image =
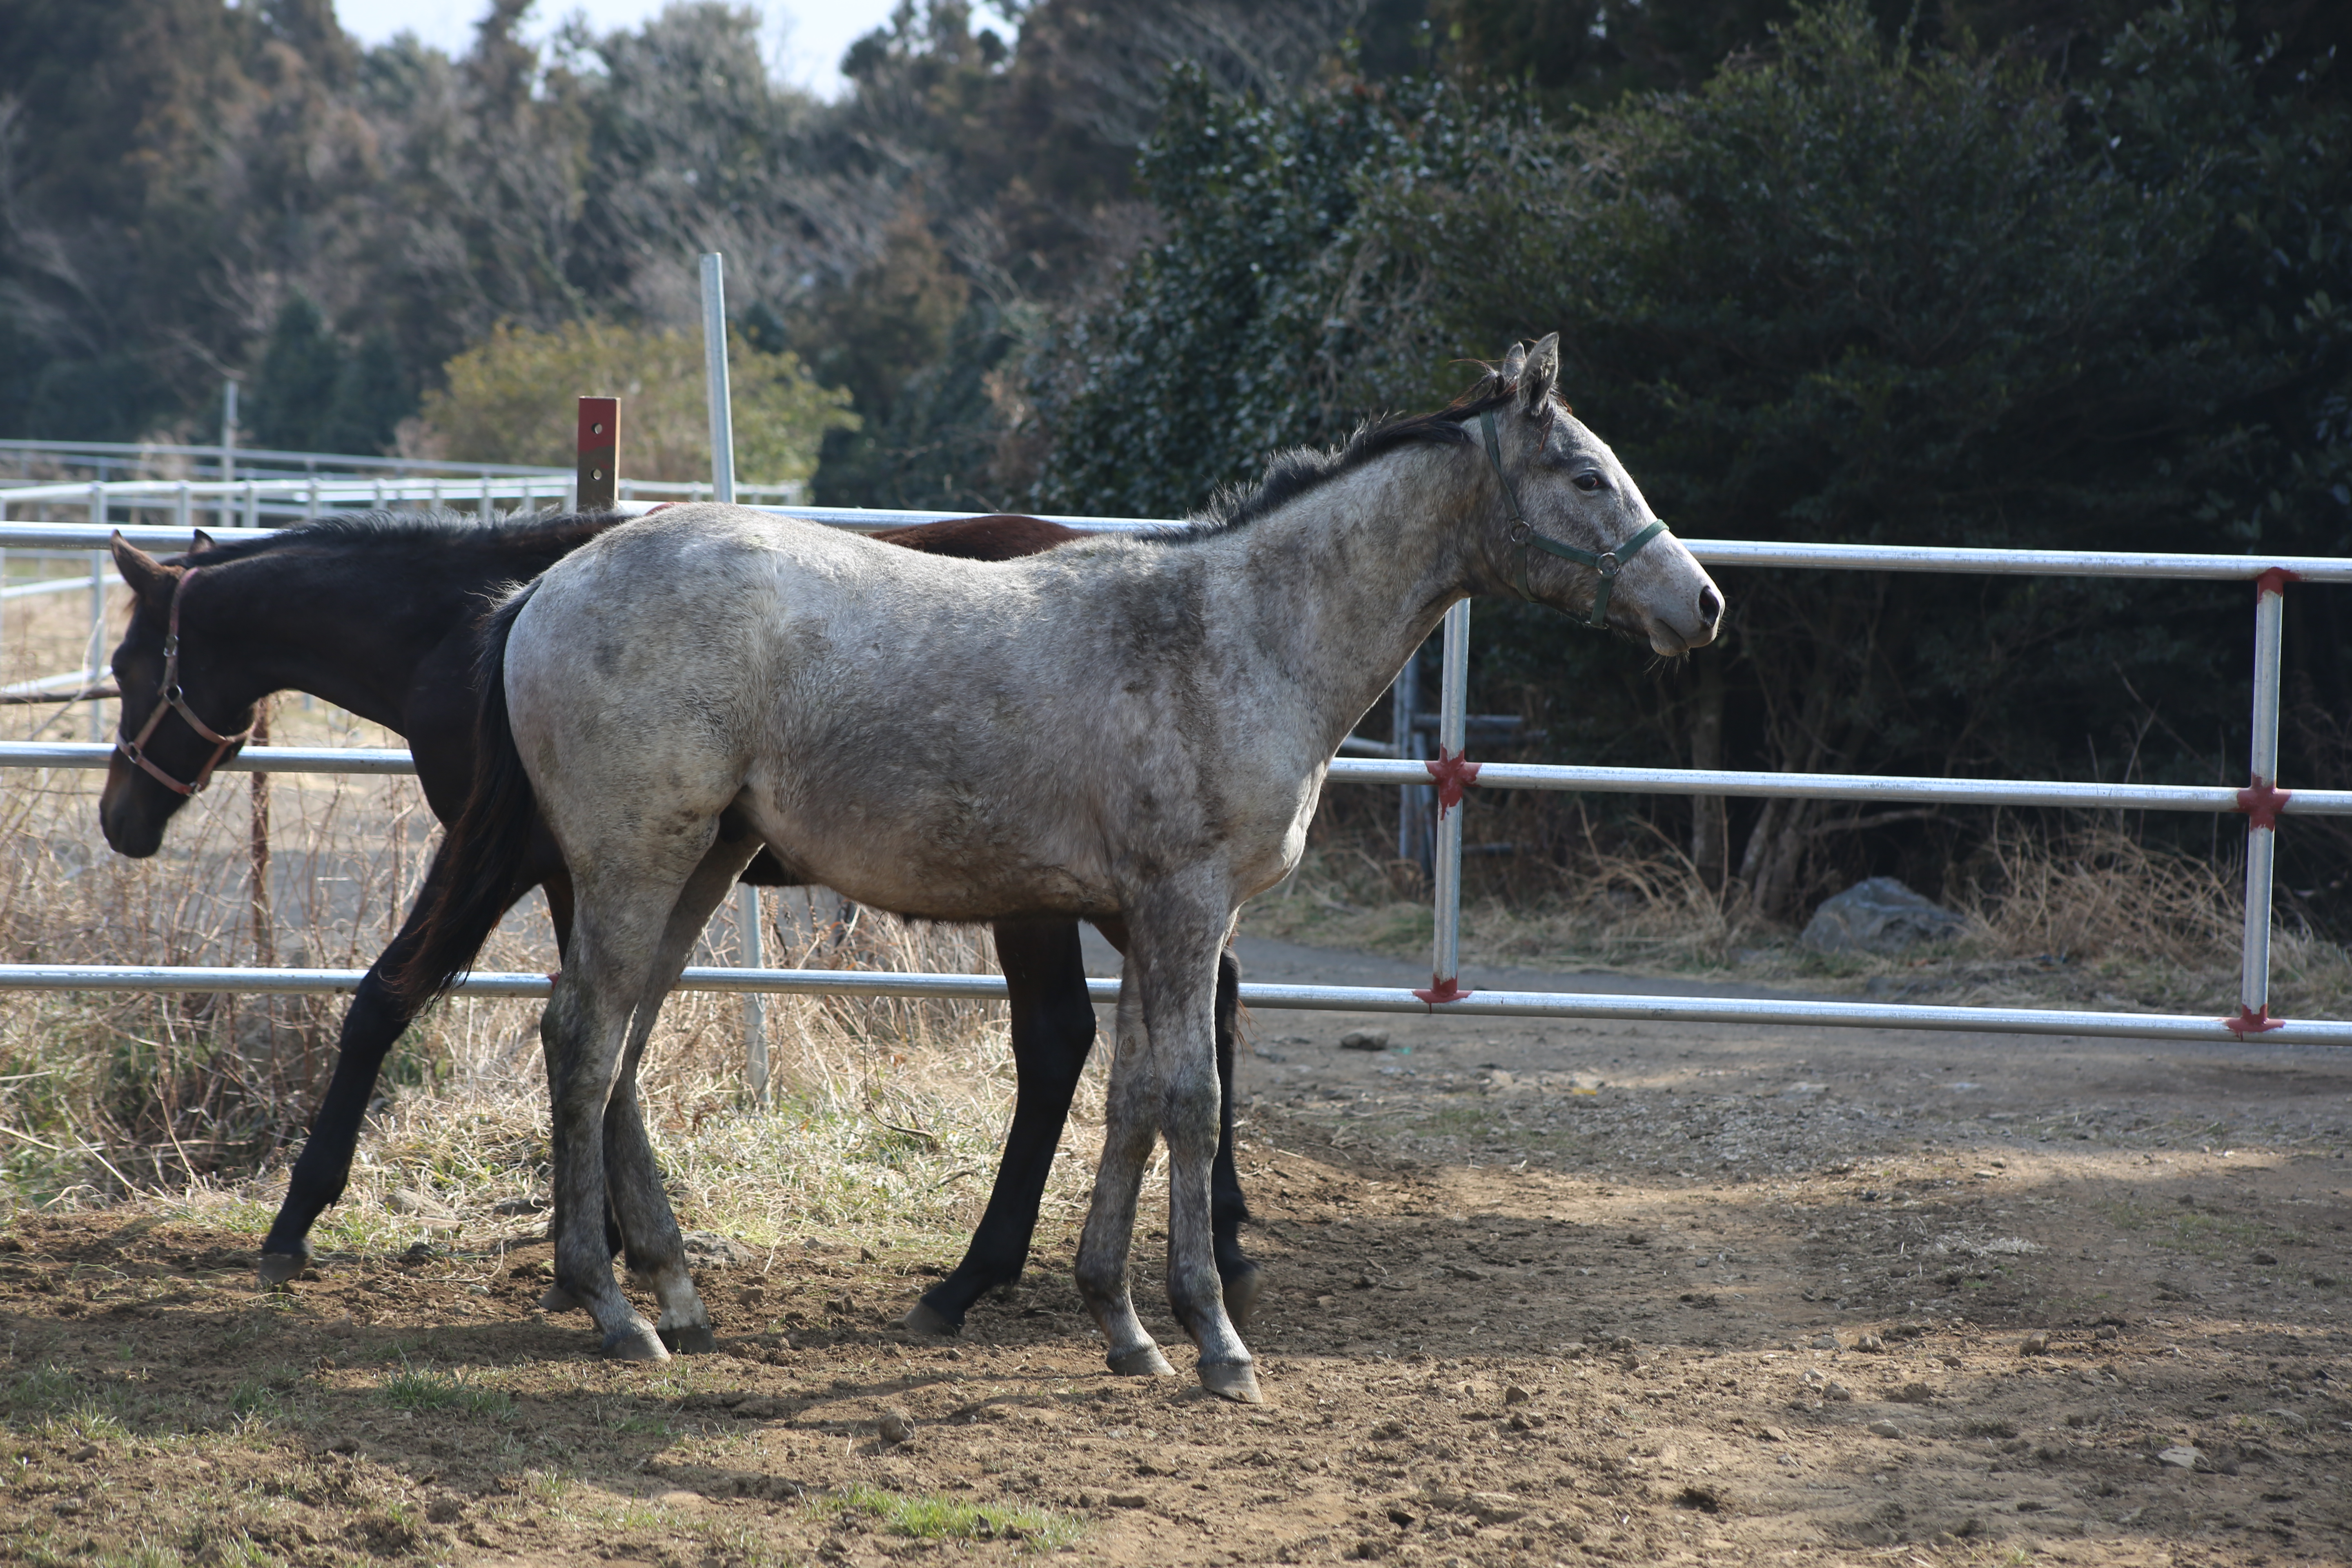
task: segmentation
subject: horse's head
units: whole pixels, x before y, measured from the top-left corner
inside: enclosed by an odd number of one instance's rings
[[[1633,480],[1608,446],[1577,420],[1558,398],[1559,339],[1552,333],[1532,346],[1514,345],[1503,363],[1466,401],[1487,405],[1465,424],[1496,500],[1482,550],[1489,591],[1514,593],[1591,621],[1640,634],[1661,656],[1677,656],[1713,641],[1725,607],[1721,592],[1696,560],[1656,519]]]
[[[254,700],[213,638],[183,642],[173,630],[186,612],[187,584],[213,543],[199,531],[187,557],[179,562],[159,562],[116,535],[111,543],[113,561],[134,595],[131,624],[110,660],[121,697],[121,727],[100,803],[100,826],[111,848],[131,858],[155,854],[169,819],[208,781],[215,764],[241,744],[255,718]]]

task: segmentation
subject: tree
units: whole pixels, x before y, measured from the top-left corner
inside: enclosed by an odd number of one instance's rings
[[[1799,8],[1768,51],[1720,71],[1696,94],[1633,100],[1564,133],[1505,97],[1343,87],[1303,103],[1244,106],[1180,82],[1145,167],[1169,237],[1132,268],[1121,300],[1070,342],[1084,371],[1057,405],[1048,379],[1038,396],[1055,440],[1042,500],[1160,515],[1248,472],[1268,445],[1332,436],[1363,411],[1439,402],[1460,382],[1459,362],[1547,330],[1563,329],[1571,398],[1687,536],[2200,550],[2313,539],[2311,522],[2339,531],[2343,390],[2343,139],[2321,107],[2253,103],[2256,60],[2231,52],[2227,17],[2184,6],[2146,49],[2117,44],[2112,97],[2071,95],[2031,53],[1937,48],[1882,30],[1856,0]],[[2243,733],[2243,604],[2210,592],[2092,581],[1727,574],[1735,620],[1711,672],[1680,694],[1557,619],[1505,609],[1480,616],[1483,679],[1519,689],[1581,759],[1673,760],[1715,732],[1733,763],[1788,769],[2059,775],[2131,765],[2142,776],[2210,779],[2243,763],[2178,737]],[[1863,814],[1821,803],[1777,802],[1737,814],[1734,868],[1754,910],[1785,916],[1824,880],[1884,854],[1933,882],[1966,838],[1930,813]]]
[[[1333,438],[1380,400],[1383,383],[1425,381],[1417,299],[1366,245],[1360,214],[1367,191],[1435,159],[1469,161],[1503,149],[1526,123],[1507,100],[1422,80],[1383,89],[1358,82],[1299,99],[1262,102],[1216,94],[1202,73],[1181,66],[1171,75],[1166,110],[1139,168],[1167,236],[1137,259],[1116,302],[1045,346],[1031,395],[1054,441],[1034,499],[1045,509],[1145,516],[1177,516],[1203,503],[1217,487],[1248,479],[1271,449]],[[1411,368],[1401,374],[1389,357],[1402,353]]]
[[[305,295],[297,291],[282,308],[247,398],[250,412],[244,420],[251,444],[265,448],[307,451],[331,450],[320,436],[331,410],[344,356],[341,345],[328,330],[317,306]]]
[[[439,455],[457,460],[570,466],[575,447],[576,397],[615,395],[623,398],[621,468],[624,477],[672,481],[707,479],[710,472],[707,393],[702,344],[680,331],[639,330],[591,321],[544,331],[499,325],[485,342],[454,358],[443,370],[445,385],[425,395],[422,421]],[[736,467],[744,482],[771,485],[804,483],[814,469],[818,444],[827,430],[856,427],[845,391],[820,387],[792,353],[764,353],[730,332],[730,357]]]

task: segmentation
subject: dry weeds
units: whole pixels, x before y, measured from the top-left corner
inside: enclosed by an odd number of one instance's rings
[[[2217,1015],[2235,1012],[2243,903],[2241,863],[2227,858],[2216,862],[2152,845],[2116,826],[2112,817],[2030,828],[2013,819],[1997,819],[1954,902],[1969,927],[1957,942],[1899,955],[1822,954],[1801,946],[1796,931],[1743,914],[1740,900],[1712,890],[1685,855],[1661,838],[1639,853],[1590,837],[1547,892],[1531,898],[1475,897],[1465,901],[1462,948],[1465,973],[1486,965],[1704,976],[1883,998]],[[1336,837],[1315,845],[1293,880],[1244,911],[1245,930],[1291,940],[1418,958],[1429,951],[1433,921],[1418,870]],[[2352,954],[2282,908],[2273,923],[2272,1011],[2279,1016],[2342,1017],[2352,1005]]]

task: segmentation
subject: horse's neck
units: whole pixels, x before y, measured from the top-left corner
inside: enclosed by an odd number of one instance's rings
[[[1446,469],[1458,448],[1418,445],[1401,448],[1317,486],[1295,500],[1234,532],[1243,557],[1261,646],[1279,647],[1290,678],[1323,721],[1328,753],[1380,697],[1453,605],[1467,594],[1470,576],[1463,546],[1465,511],[1472,498]]]
[[[426,584],[427,598],[448,598],[446,616],[418,615],[417,587],[400,568],[351,555],[263,552],[219,572],[219,593],[204,596],[202,619],[184,628],[184,642],[217,637],[222,653],[233,654],[255,700],[280,690],[303,691],[404,734],[408,730],[401,706],[415,668],[464,611],[466,584],[452,578]]]

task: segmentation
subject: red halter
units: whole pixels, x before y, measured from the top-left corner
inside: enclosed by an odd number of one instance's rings
[[[153,709],[137,737],[126,739],[119,732],[115,748],[128,760],[166,787],[184,796],[191,796],[204,790],[221,762],[253,735],[253,726],[234,735],[221,735],[203,721],[186,704],[178,680],[181,600],[201,568],[190,567],[184,571],[172,597],[166,637],[163,644],[165,661],[160,687],[161,702]],[[174,710],[202,738],[215,742],[215,749],[192,783],[182,783],[165,773],[146,755],[143,749],[167,710]]]

